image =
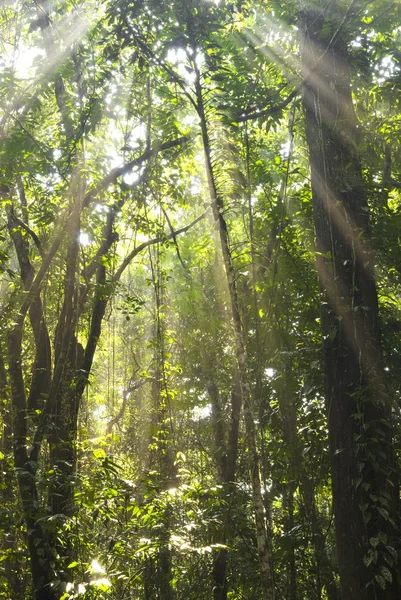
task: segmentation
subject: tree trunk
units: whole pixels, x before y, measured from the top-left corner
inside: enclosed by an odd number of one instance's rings
[[[4,570],[8,588],[8,594],[17,600],[24,600],[25,596],[25,584],[23,570],[16,551],[18,542],[16,533],[7,521],[15,519],[15,482],[14,471],[12,461],[12,428],[11,424],[9,394],[7,377],[3,355],[3,348],[0,343],[0,403],[2,423],[2,428],[1,451],[3,455],[0,461],[0,485],[2,506],[8,510],[9,517],[5,517],[5,527],[3,531],[2,550],[6,556],[3,562]]]
[[[224,208],[222,198],[218,195],[216,185],[212,162],[210,141],[200,80],[200,71],[194,62],[196,97],[197,109],[200,121],[209,193],[214,217],[218,230],[223,258],[229,295],[236,350],[238,391],[239,407],[244,406],[245,425],[249,456],[249,462],[256,527],[256,533],[260,570],[261,592],[263,600],[274,600],[274,588],[264,507],[261,487],[258,452],[257,451],[253,409],[247,377],[247,361],[243,328],[235,279],[235,275],[229,242],[227,225],[223,213]]]
[[[282,433],[288,467],[288,481],[283,499],[284,523],[286,533],[291,532],[294,526],[294,495],[301,466],[301,460],[300,447],[297,434],[297,409],[292,376],[293,366],[290,358],[285,364],[283,381],[279,391],[279,402],[282,424]],[[287,596],[288,600],[297,600],[297,575],[295,553],[295,543],[290,533],[287,555]],[[286,332],[288,334],[288,323]]]
[[[230,426],[227,443],[223,422],[223,417],[217,385],[210,379],[208,387],[208,391],[212,407],[212,418],[214,434],[215,457],[218,469],[218,479],[223,487],[223,493],[227,494],[230,487],[235,479],[237,460],[240,413],[242,402],[238,378],[236,378],[231,393],[231,411]],[[212,574],[213,578],[213,600],[226,600],[228,592],[227,570],[228,564],[228,548],[219,548],[213,558]],[[217,536],[216,543],[227,545],[230,541],[223,526]]]
[[[387,546],[394,547],[395,492],[393,458],[391,443],[391,408],[384,388],[377,297],[374,270],[374,254],[368,243],[368,208],[361,167],[356,150],[358,143],[348,69],[347,40],[341,31],[340,17],[330,19],[318,10],[310,9],[305,17],[302,55],[304,74],[304,89],[303,96],[310,161],[318,267],[321,295],[321,321],[323,337],[334,515],[342,599],[347,600],[395,599],[397,595],[396,573]],[[389,554],[390,564],[384,559]]]
[[[151,260],[152,274],[154,289],[155,306],[154,341],[154,376],[152,382],[152,435],[150,441],[150,451],[149,455],[150,469],[156,473],[155,485],[161,494],[174,486],[176,481],[174,464],[171,445],[172,441],[171,437],[169,413],[169,394],[167,376],[165,368],[165,338],[163,309],[165,305],[165,282],[160,263],[160,248],[156,246],[156,261]],[[147,585],[153,586],[157,590],[157,598],[161,600],[173,600],[175,592],[172,586],[173,575],[172,570],[170,542],[171,528],[171,508],[166,500],[160,521],[160,528],[157,535],[158,549],[154,556],[148,559],[147,572]],[[151,591],[148,587],[147,594],[151,597]]]
[[[28,455],[26,442],[27,436],[27,416],[25,391],[21,363],[22,330],[23,322],[21,317],[10,334],[8,351],[10,380],[13,411],[12,417],[13,427],[14,462],[16,470],[19,489],[22,501],[22,507],[27,529],[27,537],[33,583],[36,600],[56,600],[57,596],[50,585],[54,580],[54,550],[48,537],[42,529],[38,520],[40,516],[35,477],[38,465]]]

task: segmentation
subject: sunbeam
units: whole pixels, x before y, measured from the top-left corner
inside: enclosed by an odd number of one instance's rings
[[[32,101],[46,91],[49,81],[60,66],[70,59],[72,47],[84,39],[88,32],[96,27],[97,23],[102,19],[102,13],[93,7],[87,6],[84,18],[80,9],[74,9],[71,13],[61,16],[57,21],[49,23],[44,28],[42,32],[45,45],[44,50],[39,43],[35,46],[22,46],[23,49],[16,58],[13,52],[5,59],[5,63],[14,71],[16,78],[20,80],[18,93],[3,101],[3,110],[5,114],[2,119],[2,135],[6,135],[5,128],[7,124],[7,117],[9,122],[13,123],[13,116],[17,117],[24,116],[28,111]],[[27,80],[29,85],[20,85]]]

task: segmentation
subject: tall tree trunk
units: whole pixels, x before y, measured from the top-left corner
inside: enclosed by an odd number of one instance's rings
[[[10,333],[8,341],[8,354],[13,414],[12,413],[13,431],[14,461],[27,531],[27,539],[34,590],[35,600],[57,600],[57,595],[51,585],[54,580],[54,572],[52,566],[54,562],[54,549],[51,544],[48,535],[42,530],[39,520],[40,514],[38,497],[35,478],[37,467],[36,461],[31,460],[27,450],[27,407],[22,369],[21,364],[23,317],[20,317]]]
[[[152,412],[152,437],[150,441],[150,469],[156,473],[156,479],[155,483],[160,493],[164,492],[175,485],[175,471],[171,445],[172,441],[171,437],[169,413],[169,396],[167,376],[165,368],[165,337],[163,311],[165,304],[165,284],[160,263],[160,249],[157,244],[155,261],[151,260],[155,302],[154,369],[154,376],[152,382],[152,399],[153,403]],[[172,572],[170,541],[171,506],[167,503],[163,510],[158,536],[158,549],[154,556],[148,559],[145,582],[148,596],[152,598],[156,590],[157,598],[161,600],[173,600],[175,594],[172,584],[173,577]]]
[[[283,499],[284,520],[285,530],[287,534],[294,528],[294,495],[301,465],[300,450],[297,434],[297,410],[291,375],[293,366],[290,358],[286,363],[284,370],[284,378],[279,393],[279,402],[282,424],[282,434],[288,463],[288,481]],[[287,596],[288,600],[297,600],[297,576],[295,554],[295,543],[289,533],[289,544],[287,554]]]
[[[275,596],[266,522],[260,477],[259,460],[256,444],[256,439],[253,409],[247,377],[247,363],[246,350],[238,296],[226,222],[223,213],[224,208],[222,199],[218,194],[212,162],[211,147],[200,79],[200,71],[194,62],[197,111],[199,115],[209,193],[214,217],[219,235],[228,288],[235,341],[239,398],[239,402],[244,408],[244,412],[249,459],[253,502],[255,516],[257,544],[259,560],[262,598],[266,600],[273,600]]]
[[[12,462],[12,429],[11,422],[9,394],[7,377],[3,355],[3,347],[0,342],[0,405],[2,424],[1,451],[3,455],[0,461],[0,485],[2,506],[9,511],[9,515],[13,518],[13,505],[15,508],[15,481]],[[25,596],[25,585],[22,567],[16,551],[18,542],[16,533],[12,526],[10,527],[9,519],[6,518],[4,532],[3,530],[2,551],[6,556],[3,562],[4,570],[7,581],[8,591],[9,595],[18,600],[24,600]]]
[[[230,425],[227,442],[223,422],[223,415],[217,385],[210,379],[208,387],[208,392],[212,407],[212,418],[214,434],[214,450],[218,471],[218,480],[222,485],[224,494],[228,494],[235,479],[237,460],[240,413],[242,402],[238,376],[234,382],[231,392],[231,410]],[[227,568],[228,564],[228,548],[219,548],[214,556],[212,573],[213,577],[213,600],[226,600],[228,592]],[[231,543],[224,526],[218,535],[216,542],[223,545]]]
[[[395,599],[398,595],[395,569],[384,558],[388,553],[386,546],[395,546],[396,492],[391,441],[391,408],[384,386],[377,298],[374,270],[375,258],[367,239],[369,229],[367,199],[356,149],[359,143],[352,101],[348,68],[347,40],[341,29],[343,24],[336,14],[330,19],[318,7],[310,8],[304,18],[304,35],[302,53],[304,76],[303,97],[309,150],[321,300],[321,320],[323,336],[326,383],[326,395],[331,463],[333,503],[342,600]]]

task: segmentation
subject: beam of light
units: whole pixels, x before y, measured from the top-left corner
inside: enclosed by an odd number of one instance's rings
[[[318,255],[316,263],[322,288],[337,317],[341,319],[341,329],[345,336],[348,344],[362,363],[363,372],[365,375],[374,374],[380,357],[378,348],[366,342],[366,332],[364,332],[360,311],[366,309],[353,305],[354,297],[345,297],[342,290],[343,282],[331,264]],[[373,251],[366,242],[361,241],[361,231],[353,222],[349,214],[342,206],[342,201],[324,182],[320,174],[315,171],[314,178],[314,183],[317,195],[328,215],[328,221],[334,225],[339,235],[343,238],[342,242],[350,249],[350,255],[354,263],[351,268],[355,269],[364,267],[367,277],[374,279]],[[371,265],[366,265],[370,256]],[[370,273],[366,271],[368,266],[370,267]]]
[[[255,26],[253,31],[244,27],[240,33],[235,32],[232,37],[237,40],[237,44],[244,45],[244,37],[251,43],[255,51],[260,53],[272,63],[282,70],[290,83],[295,78],[300,78],[301,67],[300,58],[285,52],[281,46],[277,42],[277,40],[270,39],[261,26]],[[274,30],[276,27],[273,21],[269,26]],[[289,31],[292,37],[294,33]]]
[[[274,34],[274,24],[272,23],[267,34],[261,25],[254,25],[253,32],[243,27],[241,34],[237,34],[237,45],[243,36],[251,43],[255,51],[259,52],[278,67],[291,82],[296,75],[305,83],[304,103],[314,112],[316,108],[316,101],[320,98],[319,106],[320,127],[326,127],[333,137],[337,135],[341,144],[349,147],[351,160],[356,156],[354,137],[356,132],[354,116],[349,87],[333,89],[328,76],[333,70],[332,54],[326,51],[328,46],[315,44],[309,37],[307,46],[305,40],[298,56],[287,54],[277,42],[279,37]],[[322,257],[318,257],[317,265],[321,286],[336,316],[341,322],[338,329],[345,337],[348,345],[361,364],[361,375],[375,378],[380,357],[379,349],[369,342],[366,337],[366,320],[370,316],[359,313],[363,308],[353,305],[355,295],[345,297],[342,292],[343,282],[330,264]],[[341,240],[349,249],[349,255],[354,264],[349,266],[352,270],[359,269],[366,272],[366,276],[374,278],[373,252],[362,238],[364,232],[353,222],[350,212],[343,204],[345,199],[337,195],[335,189],[330,189],[328,180],[324,173],[319,173],[311,162],[310,167],[313,172],[314,191],[327,214],[328,222],[332,224]],[[337,56],[336,69],[346,74],[344,80],[346,83],[348,65],[339,61]],[[386,76],[390,76],[393,68],[391,57],[381,65],[386,71]],[[365,264],[370,259],[372,264],[368,266],[368,273]],[[342,126],[342,119],[348,127]],[[293,32],[289,30],[290,40]]]
[[[321,175],[316,168],[311,162],[311,170],[314,170],[314,185],[317,195],[329,217],[336,227],[344,239],[344,243],[348,245],[352,244],[356,258],[362,263],[366,262],[366,257],[372,250],[367,247],[366,242],[361,240],[363,232],[360,227],[357,227],[349,213],[343,206],[344,202],[343,198],[339,197],[326,183]]]
[[[83,19],[79,11],[74,9],[71,13],[65,15],[57,22],[52,24],[44,30],[43,35],[49,37],[50,32],[53,39],[51,50],[43,61],[42,65],[35,67],[38,74],[32,81],[13,97],[12,101],[6,101],[3,105],[8,114],[16,113],[16,116],[29,105],[30,99],[35,96],[35,89],[37,89],[42,85],[46,85],[49,76],[64,62],[70,58],[71,47],[85,37],[89,30],[95,26],[102,18],[102,16],[93,12],[89,14]],[[23,51],[22,55],[26,57],[27,63],[27,70],[30,62],[32,70],[34,58],[44,53],[42,49],[34,46]],[[55,34],[57,32],[57,40],[54,40]],[[57,48],[57,41],[59,44]]]

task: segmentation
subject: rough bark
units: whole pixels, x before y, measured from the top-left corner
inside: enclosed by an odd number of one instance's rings
[[[28,409],[33,412],[43,406],[44,399],[49,395],[51,375],[51,354],[50,341],[46,323],[41,299],[38,291],[32,299],[29,309],[29,317],[35,341],[35,356],[29,395],[27,403]],[[29,290],[33,281],[35,272],[30,257],[29,239],[23,232],[23,226],[29,224],[22,222],[11,207],[8,212],[8,228],[15,247],[20,269],[21,277],[25,290]],[[23,183],[20,178],[18,184],[22,213],[26,215],[26,205]]]
[[[311,178],[321,299],[321,321],[323,335],[334,516],[342,598],[368,600],[397,598],[396,572],[384,559],[387,545],[394,546],[395,492],[391,436],[391,409],[384,387],[377,297],[374,270],[374,254],[368,242],[369,231],[367,197],[357,153],[358,142],[348,69],[347,40],[341,29],[341,20],[310,8],[304,19],[304,34],[302,56],[305,80],[303,96],[311,170]],[[387,542],[378,546],[377,556],[367,567],[364,562],[374,551],[371,542],[380,532],[387,537]],[[378,579],[383,569],[392,572],[393,583]],[[337,33],[327,38],[324,26]],[[386,585],[384,591],[377,581]]]
[[[54,573],[51,564],[53,564],[53,549],[39,523],[38,500],[35,477],[37,466],[36,462],[30,460],[27,450],[27,407],[22,369],[22,361],[21,357],[23,318],[20,317],[9,336],[8,345],[9,370],[13,412],[12,416],[14,439],[14,461],[27,531],[27,538],[35,596],[36,600],[56,600],[57,596],[51,587],[51,583],[54,579]]]

